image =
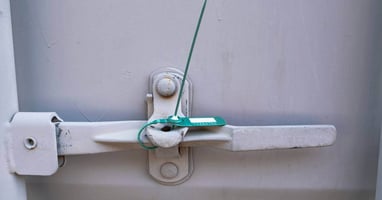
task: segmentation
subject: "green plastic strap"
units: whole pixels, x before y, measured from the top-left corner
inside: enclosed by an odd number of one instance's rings
[[[167,119],[168,123],[169,123],[175,126],[180,127],[205,127],[218,126],[222,126],[226,125],[226,123],[224,119],[220,117],[216,116],[212,117],[191,117],[193,118],[187,117],[183,117],[171,116]]]
[[[138,142],[142,148],[146,149],[147,150],[152,150],[157,148],[157,146],[148,146],[144,144],[141,138],[142,132],[148,127],[152,125],[160,123],[163,124],[168,124],[172,126],[173,127],[207,127],[218,126],[222,126],[226,125],[226,123],[224,119],[220,117],[217,116],[213,117],[191,117],[193,118],[185,117],[171,116],[166,119],[158,119],[151,122],[145,124],[139,131],[137,137]]]

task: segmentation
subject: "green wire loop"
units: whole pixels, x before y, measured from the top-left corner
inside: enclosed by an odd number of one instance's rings
[[[152,150],[157,148],[157,146],[146,146],[142,140],[141,137],[141,135],[143,131],[144,130],[149,126],[153,125],[154,124],[156,123],[146,123],[139,131],[137,137],[138,142],[141,147],[146,150]]]
[[[141,136],[143,131],[149,126],[160,123],[165,124],[163,123],[168,123],[168,119],[157,119],[145,124],[139,131],[137,137],[138,142],[140,146],[144,149],[148,150],[152,150],[157,148],[157,146],[146,146],[142,140]]]

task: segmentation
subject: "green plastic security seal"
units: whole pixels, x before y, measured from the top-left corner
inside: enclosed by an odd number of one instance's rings
[[[146,149],[147,150],[152,150],[157,148],[157,146],[146,146],[142,140],[141,135],[144,129],[145,129],[149,126],[156,124],[170,124],[176,127],[207,127],[218,126],[222,126],[226,125],[226,123],[224,119],[220,117],[214,116],[216,117],[196,117],[190,118],[188,117],[170,116],[166,119],[157,119],[153,121],[146,123],[139,131],[137,137],[138,142],[142,148]]]
[[[188,117],[170,116],[169,118],[168,116],[167,122],[179,127],[203,127],[218,126],[222,126],[226,125],[226,123],[224,119],[220,117],[216,116],[212,117],[194,117],[190,118]]]

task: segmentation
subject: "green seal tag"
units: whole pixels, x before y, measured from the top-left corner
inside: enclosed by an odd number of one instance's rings
[[[226,123],[224,119],[220,117],[214,116],[216,117],[191,117],[193,118],[185,117],[171,116],[166,120],[170,123],[174,124],[175,126],[182,127],[203,127],[218,126],[222,126],[226,125]]]

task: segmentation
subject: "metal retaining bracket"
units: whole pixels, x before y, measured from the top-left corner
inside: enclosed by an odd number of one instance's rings
[[[271,149],[281,149],[328,146],[334,144],[336,137],[336,128],[331,125],[281,126],[235,126],[227,125],[220,127],[172,128],[165,124],[157,124],[147,128],[142,139],[145,144],[159,146],[154,150],[148,151],[148,172],[155,180],[162,184],[173,185],[179,184],[191,177],[193,169],[191,146],[208,146],[233,151],[245,151]],[[15,114],[10,124],[8,145],[9,163],[12,172],[22,175],[35,175],[50,176],[58,170],[58,156],[68,155],[91,154],[141,148],[138,144],[137,134],[140,129],[147,121],[83,122],[66,122],[60,119],[56,113],[20,112]],[[183,74],[178,70],[171,68],[165,68],[154,72],[150,77],[149,92],[147,96],[148,115],[149,121],[169,117],[174,110],[181,79]],[[192,93],[192,83],[187,79],[182,98],[179,116],[190,116]]]
[[[9,156],[10,170],[20,175],[51,175],[57,171],[58,167],[57,147],[56,134],[56,124],[61,121],[55,113],[30,113],[18,112],[13,118],[9,128],[9,138],[8,147],[10,155]]]
[[[147,128],[146,134],[151,143],[158,146],[160,148],[148,152],[148,163],[149,173],[154,179],[163,184],[172,185],[179,184],[187,180],[191,176],[193,171],[192,152],[189,147],[180,147],[179,145],[184,139],[188,131],[186,127],[182,128],[172,129],[169,125],[163,124],[158,124]],[[183,76],[182,72],[173,68],[164,68],[153,72],[150,77],[149,86],[149,93],[147,96],[148,115],[149,121],[166,118],[174,113],[180,89],[181,83]],[[192,87],[190,81],[186,79],[180,104],[181,109],[177,116],[190,116],[191,111]]]

